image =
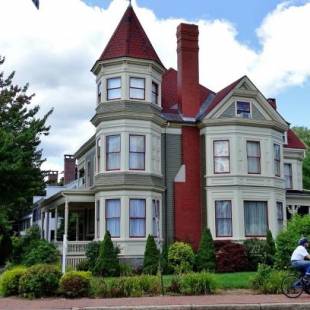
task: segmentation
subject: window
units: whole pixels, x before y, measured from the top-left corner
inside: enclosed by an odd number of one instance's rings
[[[283,227],[283,219],[284,221],[283,214],[283,203],[281,202],[277,202],[277,216],[278,228],[279,232]]]
[[[232,214],[231,201],[227,200],[217,200],[219,201],[215,201],[215,209],[216,229],[216,236],[219,237],[228,237],[232,236]]]
[[[214,173],[229,173],[230,171],[230,160],[229,141],[224,140],[226,141],[214,141],[213,145],[214,163]]]
[[[121,204],[120,199],[107,199],[105,203],[105,211],[106,227],[106,231],[110,231],[111,237],[120,237],[120,222],[121,208]]]
[[[101,169],[101,140],[100,137],[97,141],[97,145],[96,149],[97,155],[97,173],[99,173]]]
[[[121,97],[121,78],[119,77],[115,77],[117,78],[113,78],[107,79],[107,100],[111,100],[120,99]]]
[[[145,136],[139,135],[130,135],[129,138],[129,169],[134,170],[145,170]]]
[[[93,184],[92,174],[93,172],[91,167],[92,167],[90,159],[88,162],[87,160],[87,184],[88,186],[92,186],[93,185],[92,182]]]
[[[102,90],[102,84],[100,80],[97,85],[97,102],[99,103],[101,102]]]
[[[158,237],[158,233],[159,225],[158,226],[160,219],[160,201],[158,200],[152,200],[152,234],[154,237]]]
[[[154,104],[158,104],[158,84],[154,82],[152,82],[152,103]]]
[[[130,199],[129,210],[129,231],[130,237],[145,237],[146,225],[146,211],[145,206],[146,202],[145,199]]]
[[[106,170],[119,170],[120,168],[120,160],[121,144],[121,140],[120,135],[112,135],[106,137]]]
[[[284,165],[284,169],[285,185],[286,189],[291,189],[293,188],[292,171],[292,165],[288,163],[285,163]]]
[[[143,78],[135,78],[131,77],[130,80],[130,89],[129,91],[130,99],[135,99],[144,100],[145,98],[145,79]]]
[[[276,176],[280,177],[281,172],[280,170],[281,158],[280,149],[280,145],[276,144],[274,144],[274,168],[275,172],[274,170],[275,176]]]
[[[250,102],[238,101],[237,100],[236,107],[237,105],[236,109],[237,117],[246,118],[251,118],[251,109]]]
[[[259,142],[247,141],[247,155],[248,169],[248,173],[251,174],[259,174],[261,173],[260,156],[261,158],[260,151],[260,144]]]
[[[267,202],[263,201],[245,201],[244,204],[244,213],[245,231],[245,235],[248,236],[266,236],[267,231],[268,227],[267,208]]]
[[[97,200],[96,203],[96,225],[97,231],[96,233],[98,239],[100,236],[100,200]]]

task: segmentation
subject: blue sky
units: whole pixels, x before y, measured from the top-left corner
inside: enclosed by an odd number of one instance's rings
[[[277,5],[281,4],[289,1],[274,0],[190,0],[137,0],[138,5],[152,10],[159,19],[176,18],[185,18],[193,21],[201,19],[213,20],[218,19],[223,19],[228,21],[233,24],[238,33],[236,37],[241,43],[245,44],[255,51],[259,52],[262,47],[258,38],[256,31],[262,23],[265,17],[271,12],[276,9]],[[277,99],[280,111],[285,118],[293,125],[300,125],[310,127],[310,119],[307,113],[302,112],[310,112],[310,80],[308,79],[304,84],[296,86],[289,86],[276,94]],[[88,5],[97,6],[105,9],[110,5],[111,0],[84,0]],[[302,0],[288,2],[295,5],[302,5],[310,1]]]

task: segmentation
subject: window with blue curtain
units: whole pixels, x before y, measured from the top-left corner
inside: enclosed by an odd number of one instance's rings
[[[229,200],[217,200],[219,201],[215,201],[215,207],[216,227],[216,236],[219,237],[227,237],[232,236],[232,208],[231,201]]]
[[[145,237],[146,233],[146,203],[145,199],[130,199],[129,210],[129,231],[130,237]]]
[[[105,209],[106,225],[106,230],[110,232],[112,238],[113,237],[120,237],[120,225],[121,207],[121,203],[120,199],[109,199],[107,200],[106,201]]]
[[[245,231],[245,235],[248,236],[266,236],[268,227],[268,217],[267,202],[265,201],[245,201],[244,204],[244,213]]]

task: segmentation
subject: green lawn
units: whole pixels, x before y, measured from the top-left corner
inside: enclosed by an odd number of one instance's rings
[[[255,272],[237,272],[235,273],[220,273],[214,274],[219,289],[249,289],[250,287],[250,280],[255,274]],[[169,286],[173,277],[172,275],[166,275],[168,276],[164,276],[164,285],[165,287]]]

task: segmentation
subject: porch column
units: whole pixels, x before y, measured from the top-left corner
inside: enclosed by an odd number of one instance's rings
[[[57,238],[58,222],[58,207],[56,207],[55,210],[55,220],[54,235],[54,242],[57,242]]]
[[[42,240],[44,237],[44,214],[43,210],[40,210],[41,220],[41,224],[40,222],[41,226],[40,224],[41,228],[41,233],[40,231]]]
[[[68,245],[67,241],[68,227],[69,206],[68,200],[65,196],[65,201],[64,220],[64,229],[63,242],[63,246],[62,265],[62,273],[65,273],[66,269],[67,257],[67,249]]]
[[[49,213],[50,215],[49,211],[46,211],[45,214],[45,220],[46,218],[45,225],[45,239],[49,241],[50,241],[49,225]]]
[[[69,218],[68,220],[69,214],[69,204],[66,198],[65,205],[65,215],[64,213],[65,218],[64,233],[66,236],[67,238],[68,234],[68,222]]]
[[[79,212],[77,212],[76,225],[76,241],[80,240],[79,239]]]

